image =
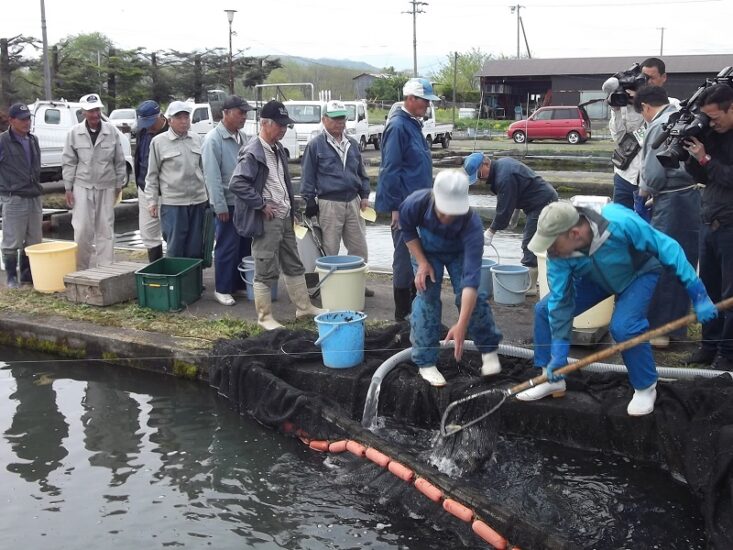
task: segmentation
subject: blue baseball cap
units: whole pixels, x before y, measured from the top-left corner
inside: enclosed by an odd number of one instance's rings
[[[136,110],[138,130],[150,128],[159,117],[161,110],[159,105],[156,101],[150,100],[146,100],[139,104]]]
[[[469,183],[473,184],[477,181],[479,172],[485,157],[483,152],[476,152],[467,156],[464,160],[463,167],[469,178]]]
[[[436,95],[434,94],[432,85],[426,78],[410,78],[405,84],[403,88],[403,97],[411,96],[410,95],[424,99],[434,101],[438,101],[441,99]]]
[[[16,103],[11,105],[8,111],[8,117],[10,118],[23,120],[28,119],[32,116],[30,112],[27,105],[23,103]]]

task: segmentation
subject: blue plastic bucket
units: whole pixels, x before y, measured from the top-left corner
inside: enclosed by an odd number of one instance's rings
[[[480,282],[478,290],[479,294],[484,290],[487,294],[487,298],[493,296],[493,289],[491,267],[497,265],[497,261],[487,258],[482,258]]]
[[[492,274],[494,297],[494,302],[498,304],[509,305],[516,305],[524,303],[526,293],[529,289],[530,285],[529,269],[525,266],[509,265],[495,265],[490,268]]]
[[[247,256],[242,259],[242,261],[238,267],[240,276],[245,283],[247,294],[248,301],[254,301],[253,278],[254,280],[255,267],[254,258],[251,256]],[[271,300],[276,301],[278,297],[278,287],[275,283],[271,289]]]
[[[319,336],[315,343],[321,347],[324,365],[331,368],[350,368],[362,363],[364,358],[364,322],[367,316],[363,312],[348,310],[334,311],[320,314],[314,319],[318,328]]]

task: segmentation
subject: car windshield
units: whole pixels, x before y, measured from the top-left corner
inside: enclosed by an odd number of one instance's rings
[[[109,119],[113,120],[124,119],[132,119],[136,118],[136,113],[134,109],[116,109],[109,115]]]
[[[319,123],[321,120],[321,105],[297,104],[289,104],[286,106],[290,118],[296,123]]]
[[[347,114],[347,120],[350,121],[355,121],[356,119],[356,105],[347,104],[346,106]]]

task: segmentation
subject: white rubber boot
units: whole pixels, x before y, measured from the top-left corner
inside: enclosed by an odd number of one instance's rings
[[[656,383],[647,388],[642,390],[635,389],[633,398],[629,403],[627,407],[627,414],[631,416],[643,416],[653,412],[656,398]]]
[[[536,296],[538,292],[537,288],[538,274],[538,267],[529,267],[529,273],[530,281],[529,290],[525,294],[525,296]]]
[[[531,401],[538,400],[551,394],[556,398],[563,397],[566,390],[566,383],[563,378],[560,382],[546,382],[524,391],[516,395],[517,399],[524,401]],[[543,374],[546,374],[546,369],[543,367]]]
[[[284,327],[272,317],[271,297],[271,289],[263,283],[254,281],[253,285],[253,289],[255,301],[255,306],[257,314],[257,321],[259,326],[266,330],[274,330]]]
[[[493,352],[487,353],[482,354],[482,359],[481,376],[489,376],[497,374],[501,372],[501,366],[498,355],[497,351]]]
[[[296,305],[296,319],[303,317],[312,317],[328,311],[317,307],[311,303],[306,281],[304,275],[299,276],[284,276],[287,291],[291,301]]]
[[[432,386],[437,387],[441,387],[446,385],[446,380],[437,368],[436,366],[428,366],[419,368],[419,373],[421,377],[425,380]]]

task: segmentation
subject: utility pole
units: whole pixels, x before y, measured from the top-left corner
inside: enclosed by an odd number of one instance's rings
[[[457,70],[458,52],[454,52],[454,60],[453,83],[453,100],[452,121],[455,126],[456,118],[456,97],[457,75]]]
[[[234,15],[238,10],[223,10],[226,12],[229,25],[229,44],[228,67],[229,76],[228,80],[229,94],[232,95],[234,94],[234,78],[233,69],[232,46],[232,33],[233,35],[232,26]]]
[[[417,14],[426,12],[420,7],[429,5],[427,4],[429,3],[415,0],[410,0],[409,2],[411,5],[411,10],[403,12],[401,13],[411,14],[413,19],[413,76],[416,77],[418,76],[417,67],[417,50],[416,27],[416,18]]]
[[[661,31],[660,51],[660,57],[663,56],[664,38],[664,33],[665,27],[658,27],[657,29]]]
[[[45,12],[45,0],[40,0],[41,15],[42,35],[43,62],[44,66],[44,92],[46,100],[52,100],[51,83],[51,76],[49,55],[48,48],[47,32]]]
[[[516,56],[518,60],[520,56],[520,24],[521,26],[520,10],[525,7],[518,4],[510,7],[512,13],[516,12],[517,18],[517,36],[516,40],[517,44],[516,48],[517,50]]]

